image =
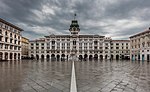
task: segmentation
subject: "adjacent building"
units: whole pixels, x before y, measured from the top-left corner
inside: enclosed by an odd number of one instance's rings
[[[16,60],[21,59],[21,37],[22,39],[21,32],[24,30],[20,28],[2,19],[0,19],[0,61],[3,60]]]
[[[130,40],[112,40],[111,45],[111,49],[110,47],[111,51],[111,58],[114,59],[118,60],[121,59],[130,59]]]
[[[145,31],[134,35],[130,37],[130,42],[131,46],[130,51],[130,58],[133,60],[150,60],[150,28]]]
[[[22,42],[21,46],[22,58],[28,58],[29,54],[28,56],[29,48],[29,39],[28,39],[24,37],[21,38],[21,44]]]
[[[130,51],[129,48],[130,48],[129,41],[127,40],[113,40],[109,37],[107,37],[99,35],[83,35],[79,34],[80,30],[79,25],[77,20],[72,20],[69,31],[70,31],[70,34],[66,35],[58,35],[52,34],[36,40],[30,41],[29,48],[29,56],[38,59],[51,59],[53,58],[58,60],[59,59],[69,59],[73,56],[75,56],[79,59],[116,59],[120,59],[124,56],[129,56]],[[119,51],[120,50],[122,51]]]

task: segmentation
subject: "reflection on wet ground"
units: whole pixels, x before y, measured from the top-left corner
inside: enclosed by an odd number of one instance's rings
[[[149,62],[135,61],[82,61],[78,61],[75,63],[76,71],[76,75],[78,92],[150,92],[150,66]]]
[[[138,61],[76,61],[75,64],[77,87],[78,92],[150,92],[150,66],[149,62],[145,61],[146,62]],[[72,61],[10,61],[8,62],[0,62],[0,92],[69,92],[70,88],[71,74],[72,64],[71,66]]]
[[[0,92],[63,92],[69,92],[70,88],[71,66],[71,62],[67,61],[10,61],[8,62],[0,62]]]

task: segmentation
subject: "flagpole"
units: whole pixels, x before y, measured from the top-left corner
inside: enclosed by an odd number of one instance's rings
[[[75,12],[74,16],[74,20],[75,20],[76,14]]]

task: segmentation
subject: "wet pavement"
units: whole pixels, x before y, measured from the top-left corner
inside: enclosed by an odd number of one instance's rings
[[[150,92],[150,63],[145,61],[146,62],[138,61],[76,61],[75,63],[76,79],[77,88],[77,92]],[[72,62],[70,61],[31,61],[25,60],[27,61],[18,61],[0,62],[0,92],[70,92],[71,71],[72,67]]]
[[[76,75],[78,92],[150,92],[150,66],[149,62],[135,61],[96,61],[79,61],[81,62],[76,62],[75,66],[76,70]]]
[[[69,92],[70,88],[71,70],[71,62],[67,61],[29,61],[12,61],[10,62],[0,62],[0,92]]]

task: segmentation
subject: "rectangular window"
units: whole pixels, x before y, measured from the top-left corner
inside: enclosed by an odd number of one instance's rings
[[[14,50],[17,50],[17,46],[14,46]]]
[[[119,51],[116,51],[116,53],[119,53]]]
[[[12,43],[12,41],[14,40],[10,39],[10,43]]]
[[[0,41],[2,41],[2,37],[0,37]]]
[[[99,49],[104,49],[101,47],[99,47]]]
[[[8,42],[8,38],[6,36],[5,41],[6,42]]]
[[[105,43],[106,46],[108,46],[108,43]]]
[[[42,46],[44,46],[44,43],[41,43]]]
[[[15,45],[17,42],[17,40],[15,40],[14,43]]]
[[[47,43],[47,46],[50,46],[50,43]]]
[[[119,45],[119,43],[116,43],[116,45]]]
[[[20,41],[18,41],[18,45],[20,45]]]
[[[52,49],[55,49],[55,46],[52,46]]]
[[[11,51],[13,48],[12,44],[10,47]]]
[[[3,48],[3,44],[0,44],[0,48],[2,49]]]
[[[2,34],[2,30],[0,28],[0,34]]]
[[[20,50],[20,47],[18,47],[18,50]]]
[[[119,47],[116,47],[116,49],[119,49]]]

